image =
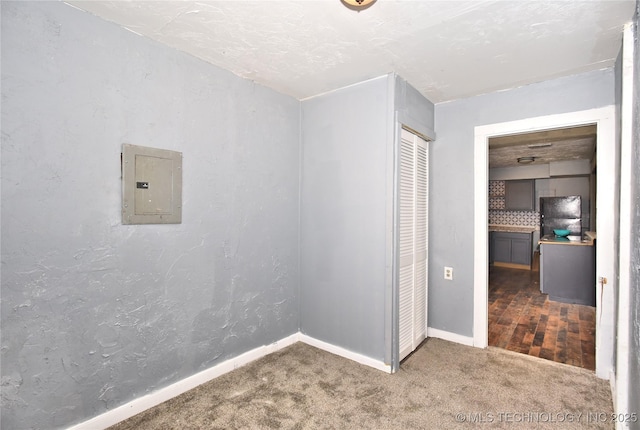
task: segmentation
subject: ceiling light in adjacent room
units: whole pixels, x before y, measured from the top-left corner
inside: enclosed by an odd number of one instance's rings
[[[527,147],[530,148],[542,148],[551,147],[552,145],[552,143],[538,143],[534,144],[528,144]]]
[[[534,162],[535,161],[535,157],[527,156],[525,157],[519,157],[516,161],[520,164],[529,164]]]

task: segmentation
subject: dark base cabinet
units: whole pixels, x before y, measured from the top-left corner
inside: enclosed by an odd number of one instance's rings
[[[492,241],[491,245],[490,254],[494,263],[506,263],[530,266],[531,262],[532,237],[531,233],[497,232],[493,232],[491,236]]]
[[[547,244],[540,244],[541,253],[540,282],[541,292],[549,295],[550,300],[568,303],[595,306],[596,295],[595,290],[595,246],[589,246]]]
[[[489,264],[493,264],[494,260],[494,236],[495,232],[491,231],[489,233],[489,244],[488,242],[489,248]]]

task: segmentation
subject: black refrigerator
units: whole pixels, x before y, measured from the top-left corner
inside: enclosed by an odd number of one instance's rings
[[[553,235],[553,229],[565,229],[569,230],[571,236],[582,236],[582,208],[581,196],[566,196],[562,197],[540,197],[540,236]]]

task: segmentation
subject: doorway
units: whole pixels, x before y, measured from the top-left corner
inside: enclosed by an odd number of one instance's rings
[[[475,160],[474,175],[474,346],[488,347],[488,190],[488,141],[490,137],[517,134],[548,129],[565,128],[596,123],[598,148],[596,159],[598,174],[596,208],[609,208],[609,210],[597,210],[596,229],[598,236],[596,243],[596,277],[593,281],[596,293],[596,375],[601,378],[608,378],[613,368],[614,332],[614,294],[616,278],[615,245],[615,226],[619,217],[617,210],[616,191],[619,187],[615,176],[618,151],[616,144],[615,107],[610,106],[603,108],[527,119],[475,127],[474,156]]]
[[[569,276],[581,293],[572,298],[573,291],[562,297],[549,291],[550,283],[544,284],[540,277],[540,239],[543,234],[549,234],[549,228],[541,233],[541,198],[560,198],[564,196],[579,196],[571,216],[578,218],[569,221],[575,230],[569,245],[562,242],[549,246],[560,256],[585,255],[577,261],[583,265],[579,273],[588,273],[594,269],[592,258],[587,258],[594,249],[592,242],[582,242],[581,238],[586,232],[595,231],[595,218],[592,209],[595,205],[595,182],[594,161],[596,153],[597,127],[593,124],[576,127],[544,130],[489,138],[489,238],[488,345],[524,354],[595,371],[595,303],[585,303],[582,297],[587,289],[596,290],[590,283],[594,276]],[[555,273],[556,267],[547,267],[546,276],[553,283],[567,272]]]

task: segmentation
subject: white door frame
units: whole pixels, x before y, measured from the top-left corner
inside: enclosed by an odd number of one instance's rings
[[[598,234],[596,242],[596,278],[593,283],[596,290],[596,374],[599,378],[611,379],[613,369],[613,351],[615,343],[615,295],[617,273],[616,264],[618,209],[617,199],[619,184],[616,179],[616,165],[618,149],[616,142],[616,113],[614,105],[597,109],[545,116],[475,127],[474,156],[474,305],[473,342],[474,346],[484,348],[488,347],[488,168],[488,137],[592,124],[597,124],[597,163],[598,173],[596,202],[597,220],[596,230]],[[596,282],[598,277],[607,277],[607,284],[603,287]]]
[[[635,31],[633,24],[629,23],[625,27],[623,35],[622,64],[621,125],[621,134],[620,203],[620,270],[619,277],[617,335],[615,396],[614,401],[616,413],[632,413],[629,397],[630,387],[629,359],[632,355],[630,347],[631,317],[630,298],[631,280],[630,275],[632,244],[631,240],[632,234],[631,216],[632,212],[632,190],[631,186],[633,175],[633,101],[634,85],[638,85],[634,80],[634,74],[639,71],[634,71],[634,36]],[[617,421],[616,428],[625,428],[625,424]]]

